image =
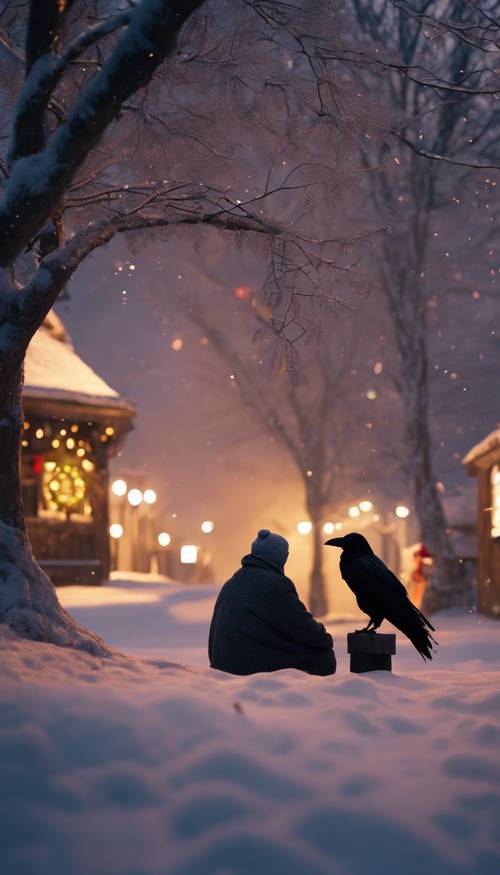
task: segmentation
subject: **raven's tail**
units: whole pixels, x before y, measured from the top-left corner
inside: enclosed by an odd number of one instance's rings
[[[404,631],[422,657],[424,661],[433,659],[433,644],[439,644],[428,630],[436,631],[435,629],[423,613],[419,610],[410,602],[412,610],[412,615],[411,620],[408,624],[408,629]]]

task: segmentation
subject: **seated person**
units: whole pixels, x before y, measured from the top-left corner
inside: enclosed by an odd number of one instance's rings
[[[289,551],[288,542],[281,536],[262,528],[252,544],[251,553],[242,559],[242,566],[223,586],[216,601],[209,636],[209,659],[212,668],[239,675],[293,668],[315,675],[330,675],[335,673],[336,663],[332,638],[323,625],[315,620],[300,600],[293,582],[283,574]]]

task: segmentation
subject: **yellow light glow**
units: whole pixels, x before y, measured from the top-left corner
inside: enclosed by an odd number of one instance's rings
[[[360,510],[364,512],[368,512],[372,510],[373,506],[372,502],[368,500],[364,500],[359,503],[359,506]]]
[[[23,425],[24,430],[28,430],[30,427],[30,423],[26,420]]]
[[[333,533],[335,528],[335,526],[333,522],[326,522],[323,527],[323,530],[324,534],[329,535]]]
[[[50,472],[55,470],[56,466],[56,462],[54,461],[46,461],[44,464],[45,471],[46,470]]]
[[[39,439],[43,438],[45,433],[44,432],[43,428],[37,428],[35,432],[35,436],[38,440]]]
[[[51,482],[50,480],[49,487],[50,489],[55,492],[59,490],[60,486],[59,482],[56,480],[52,480]]]
[[[79,429],[79,426],[76,424],[72,424],[70,428],[71,432],[73,433],[77,433]]]
[[[115,431],[114,427],[110,426],[107,426],[105,429],[105,434],[109,436],[110,436],[114,435]]]
[[[116,479],[112,484],[112,491],[116,496],[121,497],[125,495],[127,491],[127,483],[122,479]]]
[[[160,532],[157,539],[160,546],[165,547],[167,547],[171,542],[171,536],[166,532]]]
[[[180,351],[183,347],[184,344],[182,338],[178,337],[176,337],[172,340],[171,347],[173,351]]]
[[[359,507],[355,506],[353,506],[349,509],[348,513],[351,518],[354,518],[359,516],[360,515],[360,511]]]
[[[307,520],[308,521],[300,521],[297,525],[297,530],[300,534],[305,535],[310,534],[312,530],[312,522]]]
[[[407,518],[409,516],[410,512],[409,508],[405,506],[401,505],[400,505],[395,508],[395,513],[398,518],[403,519]]]
[[[198,555],[198,547],[195,545],[182,545],[180,553],[180,560],[182,564],[196,564]]]
[[[74,449],[75,445],[75,441],[73,438],[69,437],[66,441],[66,446],[68,450]]]
[[[201,531],[207,534],[208,534],[212,533],[215,527],[215,525],[212,521],[208,520],[206,520],[202,522],[201,527]]]
[[[76,455],[81,458],[82,457],[85,455],[85,449],[81,447],[79,447],[76,452]]]
[[[82,468],[88,472],[92,472],[95,468],[95,466],[93,462],[88,459],[84,459],[82,462]]]
[[[127,498],[131,506],[136,507],[142,503],[143,499],[143,495],[142,491],[136,488],[131,488],[128,493]]]
[[[61,428],[63,429],[60,429],[60,435],[64,437],[67,433],[67,430],[65,428]]]
[[[121,524],[117,523],[112,523],[109,528],[109,532],[110,536],[114,539],[118,539],[122,537],[123,533],[123,528]]]
[[[51,444],[53,448],[57,448],[60,446],[60,442],[59,439],[56,438],[52,440]]]
[[[155,491],[155,490],[149,488],[144,491],[143,498],[145,503],[150,505],[155,503],[157,499],[157,495]]]

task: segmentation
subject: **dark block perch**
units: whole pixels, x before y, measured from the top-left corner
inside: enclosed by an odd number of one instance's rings
[[[396,654],[396,634],[361,633],[348,633],[347,638],[347,649],[350,656],[350,671],[356,673],[379,670],[391,671],[392,665],[392,654]]]

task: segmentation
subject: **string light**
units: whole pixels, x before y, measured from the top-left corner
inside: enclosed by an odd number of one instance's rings
[[[112,484],[111,488],[114,495],[121,497],[125,495],[127,491],[127,483],[122,479],[116,479]]]
[[[160,532],[157,539],[160,546],[165,547],[169,546],[171,542],[171,536],[166,532]]]
[[[310,534],[312,530],[312,521],[300,521],[297,525],[297,530],[299,534],[306,535]]]
[[[143,499],[143,495],[142,491],[136,488],[131,488],[128,493],[127,498],[129,502],[132,507],[137,507],[142,503]]]
[[[395,513],[398,518],[403,519],[408,517],[410,513],[410,511],[408,507],[401,505],[400,505],[395,508]]]
[[[123,533],[123,528],[121,524],[117,523],[112,523],[109,528],[109,532],[110,536],[114,539],[118,539],[122,537]]]

